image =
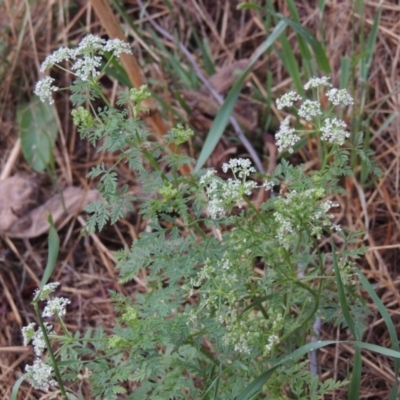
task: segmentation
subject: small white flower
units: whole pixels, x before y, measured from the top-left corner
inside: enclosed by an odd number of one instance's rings
[[[46,306],[43,311],[42,316],[45,317],[50,317],[54,315],[62,316],[65,315],[66,311],[66,304],[70,304],[70,300],[65,298],[60,297],[60,298],[57,297],[50,300],[48,300],[48,302]]]
[[[56,86],[52,86],[54,79],[48,76],[43,79],[37,82],[35,88],[34,93],[39,97],[42,102],[49,101],[49,105],[54,103],[54,101],[52,97],[52,93],[60,89]]]
[[[63,61],[68,60],[75,57],[74,55],[74,51],[70,49],[65,47],[61,47],[48,56],[44,61],[41,66],[40,71],[43,72],[48,69],[49,69],[55,65],[60,63]]]
[[[90,34],[88,35],[82,39],[78,46],[74,51],[75,56],[76,55],[86,55],[96,53],[102,54],[104,52],[104,48],[107,41],[97,36]]]
[[[36,324],[32,322],[33,323],[30,323],[26,326],[22,328],[23,341],[23,345],[26,346],[27,346],[30,341],[32,340],[35,335],[35,328]]]
[[[43,351],[45,350],[47,346],[44,337],[42,330],[39,328],[34,334],[32,338],[32,343],[34,350],[35,353],[38,357],[42,355]],[[46,330],[47,334],[51,334],[53,332],[53,328],[50,324],[46,323],[44,323]]]
[[[251,161],[248,159],[239,158],[235,159],[230,159],[229,163],[224,163],[222,167],[224,173],[225,173],[230,169],[234,174],[238,172],[239,172],[239,177],[241,178],[244,176],[249,176],[251,172],[252,173],[256,172],[256,170],[251,165]]]
[[[49,365],[45,363],[40,359],[36,359],[32,366],[27,365],[25,368],[27,375],[28,380],[35,389],[40,389],[48,392],[50,386],[56,386],[57,382],[52,378],[53,368]]]
[[[296,129],[290,128],[290,118],[288,115],[281,123],[279,131],[275,134],[276,142],[278,147],[278,151],[281,152],[287,149],[289,153],[293,153],[293,147],[300,139],[299,135],[294,134],[295,130]]]
[[[99,56],[95,56],[87,55],[82,58],[78,59],[71,67],[72,70],[76,71],[75,73],[82,81],[86,81],[91,78],[95,78],[100,75],[100,71],[98,69],[101,65],[102,58]]]
[[[292,107],[295,101],[300,100],[301,100],[301,96],[294,91],[290,91],[282,96],[282,97],[276,100],[276,104],[278,109],[280,110],[285,107]]]
[[[321,86],[326,86],[331,87],[332,85],[328,82],[329,78],[330,77],[323,77],[319,78],[317,77],[313,77],[304,85],[304,89],[307,90],[310,88],[315,88]]]
[[[308,121],[310,121],[315,117],[323,114],[320,108],[320,103],[317,101],[305,100],[301,106],[298,112],[298,116],[302,117]]]
[[[323,202],[322,201],[320,205],[323,211],[323,212],[327,213],[331,208],[335,207],[339,207],[339,204],[331,201],[332,200],[327,200]]]
[[[278,212],[274,212],[273,215],[274,218],[277,223],[277,231],[276,238],[281,245],[287,250],[290,246],[291,241],[292,237],[291,234],[295,231],[291,221],[289,221],[291,220],[282,214],[283,213]]]
[[[276,184],[272,181],[266,180],[265,181],[262,186],[267,191],[271,191],[275,185]]]
[[[132,52],[129,44],[119,39],[111,39],[113,40],[108,40],[104,48],[105,51],[110,52],[116,57],[119,57],[121,53],[133,54],[132,53]]]
[[[45,284],[42,290],[38,289],[35,292],[34,296],[33,301],[43,300],[47,299],[49,295],[55,291],[55,289],[61,284],[59,282],[55,282],[51,283]]]
[[[268,339],[268,343],[265,346],[266,349],[268,353],[272,350],[273,345],[279,343],[279,337],[276,335],[270,335]]]
[[[346,139],[350,137],[350,133],[344,129],[346,126],[345,122],[336,118],[333,118],[324,120],[324,124],[321,128],[322,134],[321,138],[322,140],[330,143],[339,145],[343,145]]]
[[[326,94],[331,103],[335,105],[344,105],[342,106],[350,105],[354,104],[354,101],[352,97],[348,92],[346,89],[339,89],[333,88],[326,93]]]
[[[214,179],[216,171],[213,169],[208,169],[205,174],[201,177],[199,181],[200,185],[205,185],[210,184],[213,179]]]
[[[222,200],[217,198],[212,198],[214,199],[210,199],[207,209],[212,219],[222,218],[226,215],[226,211]]]

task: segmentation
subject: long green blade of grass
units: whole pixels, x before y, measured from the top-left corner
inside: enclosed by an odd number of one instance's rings
[[[335,246],[332,239],[331,243],[332,249],[333,262],[336,282],[338,290],[338,294],[339,300],[343,315],[348,326],[354,338],[357,340],[361,339],[355,327],[355,325],[350,313],[348,304],[343,284],[341,279],[340,272],[338,264]],[[361,382],[361,376],[362,364],[360,348],[356,347],[355,352],[353,364],[352,377],[349,385],[348,400],[357,400],[359,397],[359,393]]]
[[[258,377],[239,394],[234,400],[248,400],[252,396],[261,390],[262,388],[278,367],[290,361],[291,362],[307,354],[311,351],[330,345],[337,343],[334,341],[323,341],[317,342],[309,343],[301,347],[279,361],[278,363]]]
[[[351,61],[349,57],[346,56],[341,58],[340,78],[340,82],[339,84],[341,89],[343,89],[348,88],[351,72]]]
[[[352,345],[358,349],[362,348],[383,355],[395,358],[396,360],[400,360],[400,351],[397,351],[380,346],[359,341],[319,341],[317,342],[309,343],[301,347],[282,359],[274,366],[259,376],[238,395],[234,400],[247,400],[260,391],[265,384],[272,375],[276,368],[288,362],[292,363],[299,358],[314,350],[331,345],[340,343]],[[350,400],[354,400],[358,398],[357,396]]]
[[[42,289],[44,285],[48,282],[54,270],[56,263],[59,251],[59,246],[60,242],[59,237],[52,218],[49,214],[48,221],[50,225],[48,239],[48,259],[46,267],[40,285],[40,289]]]
[[[368,77],[371,62],[373,57],[378,33],[379,25],[381,14],[381,7],[379,7],[376,14],[374,18],[373,24],[367,40],[366,46],[366,51],[364,55],[360,61],[360,80],[365,83]]]
[[[18,392],[21,385],[25,379],[25,375],[22,375],[15,383],[13,387],[12,392],[10,398],[10,400],[17,400],[18,398]]]
[[[300,73],[300,69],[292,48],[292,47],[285,34],[281,34],[280,41],[282,49],[278,54],[281,59],[284,66],[287,71],[291,77],[293,81],[295,87],[298,92],[303,95],[304,94],[304,90]]]
[[[362,285],[374,302],[383,319],[385,323],[390,337],[393,350],[400,351],[399,342],[397,335],[396,329],[390,316],[385,306],[377,295],[371,284],[369,283],[367,279],[362,273],[359,269],[355,269]],[[393,386],[389,400],[397,400],[398,387],[397,380],[399,373],[400,366],[400,362],[397,358],[394,363],[395,382]]]
[[[360,339],[358,334],[355,328],[355,325],[350,313],[348,305],[344,288],[340,274],[337,258],[335,246],[332,240],[331,244],[332,250],[333,264],[334,268],[339,300],[343,315],[348,326],[353,336],[356,340]]]
[[[287,18],[282,15],[278,13],[277,16],[289,26],[305,40],[313,50],[316,60],[318,66],[321,71],[326,74],[330,74],[331,70],[327,56],[323,47],[319,42],[310,32],[297,22]]]
[[[236,83],[233,86],[227,96],[213,123],[199,156],[195,169],[196,172],[203,166],[215,148],[223,133],[226,127],[240,93],[242,86],[247,75],[248,75],[255,63],[259,58],[279,37],[283,32],[287,25],[285,21],[281,21],[274,29],[270,35],[256,51],[253,56],[248,67],[246,69],[240,76]]]

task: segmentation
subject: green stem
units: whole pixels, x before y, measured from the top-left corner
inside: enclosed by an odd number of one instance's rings
[[[285,334],[280,338],[280,342],[283,342],[298,331],[301,327],[305,324],[314,316],[318,309],[319,305],[319,295],[315,291],[305,284],[300,281],[294,281],[293,283],[301,287],[311,293],[315,301],[314,302],[314,306],[310,313],[309,314],[305,319],[301,325],[298,325],[290,331]]]
[[[53,350],[52,349],[50,341],[48,335],[46,327],[43,322],[37,302],[34,302],[33,305],[39,322],[40,328],[42,331],[44,340],[46,344],[48,352],[52,361],[52,366],[53,366],[56,377],[62,396],[63,400],[68,400],[67,396],[60,373],[58,367]]]

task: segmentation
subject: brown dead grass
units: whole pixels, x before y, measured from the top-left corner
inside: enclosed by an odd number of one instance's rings
[[[339,199],[343,212],[338,217],[345,226],[366,231],[366,243],[370,247],[362,267],[364,273],[375,285],[397,328],[400,320],[400,279],[398,270],[400,223],[399,181],[400,161],[399,151],[400,129],[399,57],[400,51],[400,6],[394,1],[385,1],[376,49],[370,72],[370,100],[365,106],[366,115],[373,113],[370,124],[376,156],[384,172],[383,178],[378,182],[362,187],[351,180],[346,181],[347,198]],[[38,77],[38,66],[47,54],[58,47],[79,40],[85,33],[104,34],[107,29],[100,24],[94,9],[95,2],[50,1],[36,2],[28,9],[26,0],[5,0],[0,6],[0,39],[3,46],[0,87],[0,180],[18,172],[32,173],[20,154],[15,112],[19,105],[30,98],[34,83]],[[67,326],[73,331],[101,325],[107,330],[113,326],[114,312],[106,293],[110,289],[133,295],[138,290],[145,290],[140,280],[122,287],[118,282],[113,251],[131,243],[147,225],[135,213],[124,221],[88,238],[81,237],[84,214],[76,217],[60,231],[61,247],[58,266],[52,279],[62,283],[61,294],[72,300],[66,319]],[[32,361],[32,350],[22,346],[20,328],[35,319],[30,304],[31,296],[41,277],[47,256],[47,239],[44,235],[38,238],[19,240],[3,237],[0,242],[0,398],[9,398],[13,384],[21,374],[25,364]],[[208,38],[216,67],[222,69],[237,60],[248,58],[266,35],[262,23],[252,11],[244,14],[236,10],[236,1],[192,0],[174,1],[174,14],[169,12],[162,0],[154,0],[148,10],[153,20],[168,33],[176,28],[180,40],[188,49],[193,49],[192,30],[184,11],[189,14],[197,31]],[[62,186],[73,185],[87,188],[86,172],[103,158],[86,143],[80,141],[69,120],[70,106],[65,95],[57,95],[56,105],[60,121],[60,134],[56,149],[57,175]],[[324,17],[333,84],[339,81],[340,56],[350,55],[351,16],[352,1],[328,0]],[[163,70],[162,57],[145,32],[141,38],[123,23],[123,28],[133,42],[134,52],[146,78],[158,79],[160,95],[166,102],[173,103],[175,88],[170,76]],[[362,399],[387,399],[394,379],[392,361],[388,358],[363,351]],[[290,87],[291,81],[274,55],[260,61],[251,76],[251,82],[263,92],[266,73],[272,73],[274,86],[271,90],[275,96]],[[344,346],[320,350],[319,360],[323,377],[343,378],[352,359],[353,348]],[[373,316],[364,337],[368,342],[390,347],[390,340],[384,323],[372,303]],[[208,164],[217,167],[234,153],[245,155],[243,146],[234,144],[223,138]],[[314,2],[296,1],[304,26],[317,34],[318,16]],[[252,131],[253,144],[259,153],[265,151],[266,160],[273,164],[271,134]],[[199,106],[186,118],[206,135],[212,117]],[[241,101],[255,112],[254,119],[260,119],[264,106],[253,99],[248,86]],[[19,399],[48,398],[24,384],[20,390]],[[345,339],[346,335],[335,328],[327,326],[322,329],[324,338]],[[376,1],[366,1],[366,25],[370,27],[377,8]],[[125,8],[132,16],[139,17],[139,8],[136,0],[125,0]],[[128,169],[121,170],[122,178],[135,190],[135,178]],[[302,158],[312,167],[316,156],[311,152],[302,151]],[[277,6],[283,14],[288,15],[285,1],[279,0]],[[383,127],[384,120],[393,113],[397,115],[389,126]],[[338,400],[347,398],[344,390],[330,398]],[[117,84],[112,82],[109,95],[115,96]],[[192,56],[201,65],[200,52],[193,51]],[[160,36],[169,49],[177,45]],[[176,122],[171,113],[165,113],[171,125]],[[202,144],[200,133],[194,144]],[[355,25],[361,23],[355,15]],[[196,151],[188,149],[195,157]]]

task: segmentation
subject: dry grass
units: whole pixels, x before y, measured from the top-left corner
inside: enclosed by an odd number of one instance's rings
[[[370,247],[362,267],[364,273],[374,285],[399,331],[400,279],[397,265],[400,243],[399,193],[400,149],[400,95],[399,91],[400,73],[400,6],[394,1],[385,1],[369,79],[370,97],[363,110],[370,119],[371,142],[384,174],[381,180],[363,186],[350,179],[344,183],[349,196],[339,200],[342,206],[341,223],[353,229],[366,230],[366,243]],[[0,180],[18,172],[32,173],[20,154],[16,116],[17,107],[30,99],[33,86],[38,77],[38,66],[47,54],[57,47],[79,40],[86,32],[103,35],[108,29],[96,16],[96,1],[53,1],[33,2],[29,8],[27,0],[5,0],[0,6],[0,38],[2,61],[0,68]],[[68,327],[73,331],[101,325],[106,329],[112,327],[114,313],[106,291],[111,289],[134,295],[135,291],[144,289],[139,280],[122,288],[118,282],[113,251],[131,243],[147,225],[134,213],[127,220],[108,228],[99,235],[85,238],[80,235],[84,214],[73,219],[60,233],[62,249],[53,279],[62,283],[61,294],[72,300],[66,320]],[[35,319],[30,304],[32,292],[38,285],[47,257],[47,239],[45,235],[34,239],[16,240],[2,236],[0,245],[0,398],[9,398],[13,385],[33,356],[31,349],[22,346],[20,331],[22,327]],[[153,0],[148,11],[156,24],[168,32],[176,31],[182,44],[193,50],[193,29],[208,39],[212,56],[218,69],[222,69],[236,60],[248,58],[265,37],[264,26],[255,13],[236,11],[236,1],[192,0],[174,1],[174,13],[170,13],[162,0]],[[163,67],[163,55],[153,44],[150,33],[142,31],[140,36],[124,23],[122,28],[132,41],[135,55],[145,77],[157,81],[158,95],[201,131],[193,144],[200,146],[213,118],[196,103],[190,116],[175,103],[174,92],[182,89]],[[55,101],[60,121],[60,131],[56,149],[57,175],[62,186],[74,184],[86,188],[88,184],[84,175],[103,158],[79,138],[69,120],[70,105],[66,96],[60,93]],[[331,62],[333,84],[339,81],[340,56],[351,54],[350,31],[361,23],[357,15],[352,20],[351,1],[328,0],[324,17],[327,52]],[[255,88],[264,95],[267,72],[272,74],[272,93],[276,96],[290,86],[291,80],[273,52],[261,60],[252,73],[241,100],[243,105],[255,113],[251,120],[263,121],[265,109],[260,97],[254,96]],[[387,399],[394,379],[392,359],[363,351],[363,375],[361,399]],[[323,377],[344,378],[354,350],[345,346],[320,350],[319,360]],[[384,323],[372,303],[373,316],[363,339],[390,348],[390,340]],[[208,164],[217,167],[234,153],[245,155],[243,146],[229,139],[231,132],[218,146]],[[257,151],[264,152],[270,168],[275,163],[270,133],[255,129],[250,133]],[[318,35],[319,17],[314,3],[296,1],[303,25]],[[377,8],[376,1],[365,1],[366,28],[370,27]],[[20,391],[19,399],[48,398],[24,384]],[[346,338],[345,332],[325,325],[323,331],[324,338]],[[140,11],[136,0],[125,0],[126,12],[138,20]],[[128,169],[120,171],[124,181],[135,188],[135,178]],[[316,156],[312,151],[303,151],[300,156],[312,167]],[[171,110],[164,110],[167,125],[175,125],[177,117]],[[114,98],[118,84],[110,79],[108,93]],[[285,1],[279,0],[276,5],[284,15],[289,15]],[[167,49],[176,49],[177,44],[159,35]],[[201,52],[192,51],[193,58],[202,66]],[[347,398],[344,390],[331,398],[337,400]],[[394,120],[386,127],[385,122],[392,113]],[[185,60],[181,66],[188,71],[191,67]],[[41,188],[45,198],[48,185]],[[189,149],[196,159],[197,150]],[[188,25],[188,14],[194,25]],[[292,35],[293,47],[297,43]]]

